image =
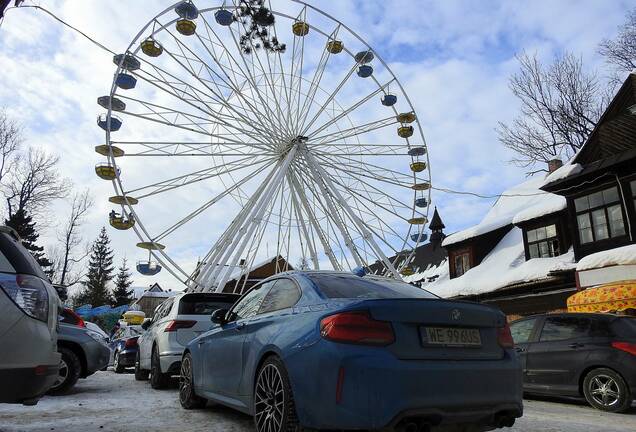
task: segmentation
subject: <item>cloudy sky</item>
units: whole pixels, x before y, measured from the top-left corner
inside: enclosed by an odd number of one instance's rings
[[[613,37],[634,2],[626,0],[475,1],[369,0],[307,1],[341,21],[360,34],[391,67],[410,96],[423,128],[430,154],[434,186],[494,195],[523,180],[524,171],[507,163],[511,155],[499,144],[494,130],[498,121],[509,121],[517,114],[518,105],[507,86],[508,77],[519,68],[514,55],[526,51],[547,60],[567,50],[581,56],[587,68],[603,76],[608,72],[596,51],[600,39]],[[3,72],[0,87],[0,106],[23,125],[27,145],[41,146],[62,156],[60,170],[79,188],[89,188],[96,202],[83,231],[86,241],[94,238],[102,225],[106,224],[112,185],[95,178],[93,168],[98,159],[92,147],[103,142],[103,133],[95,124],[95,116],[101,112],[95,101],[98,96],[108,93],[114,72],[111,56],[62,26],[39,10],[10,10],[0,29],[0,64]],[[41,4],[117,52],[124,51],[138,31],[155,15],[173,4],[173,0],[144,0],[107,2],[103,0],[59,0],[30,2],[25,4]],[[460,230],[479,221],[493,201],[434,192],[433,196],[449,232]],[[145,257],[135,247],[136,239],[132,232],[120,232],[108,228],[119,261],[124,255],[132,262]],[[195,247],[179,250],[179,260],[193,262],[215,239],[207,239]],[[135,285],[147,285],[156,280],[168,287],[180,288],[164,271],[154,279],[135,275]],[[41,228],[45,247],[53,244],[58,217],[54,216]],[[205,196],[191,192],[174,203],[203,203]],[[62,215],[68,211],[68,203],[57,202],[51,212]],[[223,215],[215,215],[211,230],[222,231]],[[221,0],[198,0],[199,6],[219,6]],[[139,174],[158,167],[137,166]],[[194,230],[191,238],[200,238]]]

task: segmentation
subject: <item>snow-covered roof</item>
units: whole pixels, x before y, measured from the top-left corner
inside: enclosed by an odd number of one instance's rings
[[[439,278],[425,286],[427,290],[445,298],[481,294],[494,291],[507,286],[520,283],[547,279],[552,271],[572,269],[576,266],[572,248],[565,254],[550,258],[537,258],[526,261],[521,229],[514,227],[484,259],[479,265],[469,270],[464,275],[450,280],[448,268],[448,263],[444,264],[447,268],[444,272],[440,272]]]
[[[444,259],[442,262],[437,265],[433,264],[429,264],[426,269],[415,272],[413,275],[403,276],[403,280],[408,283],[411,283],[423,281],[431,277],[442,277],[443,273],[448,271],[448,259]]]
[[[572,175],[577,174],[582,171],[583,168],[581,164],[575,163],[574,164],[570,162],[564,165],[560,168],[549,174],[544,180],[543,186],[556,181],[564,179]]]
[[[580,271],[618,265],[636,265],[636,244],[626,246],[612,249],[595,253],[582,258],[576,266],[576,270]]]
[[[520,219],[527,220],[561,210],[565,207],[565,199],[539,189],[545,183],[545,178],[541,176],[536,176],[524,182],[505,191],[492,207],[480,223],[471,227],[448,236],[443,242],[443,246],[447,246],[473,238],[512,224],[516,216],[526,214]]]
[[[173,291],[165,292],[161,292],[145,291],[141,296],[140,298],[145,297],[150,297],[167,298],[175,296],[178,292],[171,292]]]

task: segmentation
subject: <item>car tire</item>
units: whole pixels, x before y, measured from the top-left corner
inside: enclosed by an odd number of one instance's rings
[[[192,357],[190,353],[186,353],[182,359],[179,383],[179,400],[182,407],[187,410],[204,408],[207,403],[206,399],[196,395],[194,388],[194,376],[192,364]]]
[[[305,429],[300,426],[297,415],[289,377],[283,362],[277,356],[271,356],[264,361],[257,373],[254,388],[253,406],[255,428],[257,432],[271,431],[278,432],[301,432]],[[281,387],[281,383],[283,390],[278,397],[275,390]],[[283,407],[282,411],[276,409],[277,406]]]
[[[629,389],[621,375],[613,370],[606,368],[600,368],[590,371],[586,376],[583,383],[583,389],[584,395],[589,404],[597,409],[608,412],[623,412],[629,409],[631,405],[632,399]]]
[[[67,393],[77,382],[81,373],[81,362],[77,354],[70,349],[63,347],[59,347],[58,350],[61,355],[60,368],[57,379],[53,386],[46,393],[50,395],[62,395]]]
[[[138,351],[136,355],[135,367],[135,371],[134,375],[136,381],[147,381],[149,378],[149,371],[147,370],[141,369],[140,360],[140,355]]]
[[[151,357],[151,361],[150,382],[152,388],[158,390],[165,389],[169,386],[170,382],[170,375],[162,373],[160,367],[160,363],[158,350],[155,345]]]
[[[119,352],[116,352],[114,355],[113,365],[114,371],[115,373],[120,374],[124,372],[125,370],[125,368],[120,364],[119,359]]]

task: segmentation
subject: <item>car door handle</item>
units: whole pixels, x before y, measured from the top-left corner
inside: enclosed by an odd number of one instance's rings
[[[580,343],[573,343],[569,345],[569,347],[574,349],[584,347],[584,344]]]
[[[244,323],[238,323],[235,328],[239,331],[243,330],[246,326],[247,325],[243,322]]]

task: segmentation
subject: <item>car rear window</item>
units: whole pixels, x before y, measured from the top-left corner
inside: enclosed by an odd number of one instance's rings
[[[328,298],[343,298],[356,299],[360,298],[379,299],[402,298],[439,298],[427,291],[400,281],[381,278],[363,277],[343,275],[327,274],[315,274],[309,276],[323,295]]]
[[[234,299],[222,299],[218,298],[214,299],[207,298],[203,298],[199,296],[184,296],[179,303],[179,307],[178,314],[183,315],[210,315],[215,311],[219,309],[228,309],[234,304]]]
[[[636,317],[623,317],[613,321],[612,328],[616,336],[625,338],[636,339]]]

